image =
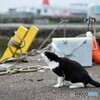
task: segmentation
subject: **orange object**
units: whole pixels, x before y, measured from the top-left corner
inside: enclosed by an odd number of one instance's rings
[[[92,45],[93,51],[92,52],[94,53],[92,53],[94,61],[97,63],[100,63],[100,48],[97,42],[93,37],[92,39]]]
[[[88,32],[86,33],[87,37],[93,38],[92,39],[92,53],[93,59],[96,63],[100,63],[100,49],[99,45],[96,40],[94,36],[93,36],[91,32]]]

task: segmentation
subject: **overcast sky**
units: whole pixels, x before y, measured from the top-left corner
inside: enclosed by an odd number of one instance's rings
[[[43,0],[15,0],[17,1],[13,0],[0,0],[0,12],[7,11],[8,8],[22,7],[40,7],[42,4]],[[65,6],[69,4],[70,3],[82,3],[95,4],[100,4],[100,0],[49,0],[49,1],[52,7],[53,6]]]

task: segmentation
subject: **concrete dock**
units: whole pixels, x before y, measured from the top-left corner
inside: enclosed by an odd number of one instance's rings
[[[67,82],[64,83],[66,84],[62,87],[58,88],[54,88],[54,86],[57,82],[57,77],[52,71],[45,69],[47,70],[43,70],[35,72],[20,73],[4,75],[0,76],[0,100],[100,100],[100,88],[97,88],[89,84],[88,85],[86,88],[74,89],[69,89]],[[43,61],[41,60],[40,56],[36,55],[38,56],[28,56],[27,58],[28,62],[26,63],[22,62],[16,63],[16,66],[27,66],[25,67],[40,65],[45,65]],[[100,82],[100,65],[94,64],[96,65],[91,66],[85,69],[89,72],[89,73],[93,79]]]

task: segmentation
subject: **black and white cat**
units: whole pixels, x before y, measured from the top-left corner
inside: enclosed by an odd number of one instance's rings
[[[64,80],[69,81],[72,83],[69,87],[69,88],[73,88],[86,87],[87,84],[89,83],[97,87],[100,87],[100,83],[95,81],[90,77],[88,73],[78,62],[71,60],[67,58],[62,57],[58,57],[56,54],[49,52],[44,52],[43,54],[42,52],[42,57],[49,66],[49,67],[54,73],[58,75],[58,83],[53,87],[58,87],[63,86],[63,84]]]

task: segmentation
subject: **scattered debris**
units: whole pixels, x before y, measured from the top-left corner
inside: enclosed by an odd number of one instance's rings
[[[27,79],[31,82],[35,82],[31,79]]]
[[[43,81],[45,79],[39,79],[36,81]]]

